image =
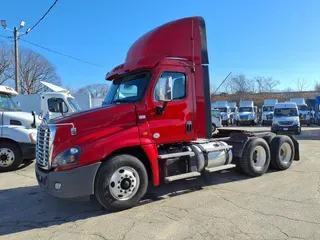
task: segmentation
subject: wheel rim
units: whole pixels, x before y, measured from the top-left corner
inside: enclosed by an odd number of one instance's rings
[[[113,174],[110,180],[109,185],[109,190],[111,194],[115,199],[123,201],[131,199],[136,193],[138,191],[140,183],[140,179],[138,174],[136,170],[130,167],[126,166],[125,166],[116,170]]]
[[[263,168],[265,164],[267,159],[267,155],[265,149],[261,146],[256,146],[253,151],[252,160],[252,162],[253,166],[256,171],[261,171]]]
[[[0,148],[0,167],[8,167],[13,164],[15,160],[15,156],[13,152],[11,152],[13,151],[7,148]]]
[[[280,161],[286,164],[288,164],[290,162],[292,154],[292,149],[289,143],[284,143],[281,145],[280,152]]]

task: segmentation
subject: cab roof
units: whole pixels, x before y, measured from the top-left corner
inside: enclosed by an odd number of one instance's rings
[[[11,96],[15,96],[19,94],[13,89],[11,87],[5,86],[0,85],[0,93],[4,93],[9,95]]]
[[[277,103],[275,106],[275,108],[297,108],[297,104],[294,102],[280,102],[282,103]]]

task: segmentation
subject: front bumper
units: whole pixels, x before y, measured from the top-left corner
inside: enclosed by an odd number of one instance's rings
[[[242,119],[241,119],[237,121],[241,124],[251,124],[255,121],[254,120]]]
[[[222,120],[222,125],[227,125],[229,122],[229,120]]]
[[[73,198],[91,195],[94,193],[94,186],[95,176],[99,167],[102,162],[98,162],[93,164],[69,170],[61,171],[45,171],[40,168],[36,165],[35,172],[36,170],[36,176],[39,186],[48,193],[53,196],[59,198]],[[61,184],[60,189],[56,189],[56,183]]]
[[[310,124],[311,120],[310,122],[310,119],[300,119],[300,124]]]
[[[272,125],[271,130],[271,131],[275,133],[279,132],[283,132],[288,133],[295,132],[293,133],[301,132],[301,127],[299,125],[285,126],[276,125]]]
[[[265,124],[272,124],[273,120],[271,119],[262,119],[262,122]]]
[[[35,154],[36,144],[34,143],[19,143],[21,151],[22,151],[22,158],[28,160],[36,159],[35,158]]]

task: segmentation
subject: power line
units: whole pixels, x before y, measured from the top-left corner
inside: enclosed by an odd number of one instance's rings
[[[101,68],[102,68],[101,66],[94,63],[93,63],[83,60],[80,59],[63,53],[50,49],[46,47],[44,47],[35,43],[22,39],[19,39],[22,41],[35,46],[43,49],[48,51],[62,56],[67,57],[74,60],[84,63],[95,66]]]
[[[55,0],[53,4],[52,4],[44,15],[30,28],[29,32],[33,30],[46,16],[56,4],[58,1],[59,0]]]

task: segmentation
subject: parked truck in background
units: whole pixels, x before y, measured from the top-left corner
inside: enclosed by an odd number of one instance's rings
[[[262,126],[267,125],[271,125],[272,123],[274,112],[274,107],[277,102],[278,104],[278,100],[276,99],[265,99],[264,101],[264,105],[262,107]]]
[[[237,122],[237,125],[251,125],[253,126],[257,124],[258,122],[257,109],[254,105],[254,102],[249,100],[248,101],[246,100],[242,101],[242,99],[239,104],[239,118]]]
[[[289,100],[291,101],[289,102],[293,102],[297,104],[298,108],[299,116],[300,120],[300,124],[302,125],[306,125],[310,126],[311,122],[311,115],[310,110],[309,110],[304,98],[293,98]]]
[[[219,110],[221,115],[222,123],[223,126],[229,126],[230,124],[230,118],[231,112],[227,101],[215,101],[217,102],[213,103],[213,107]]]
[[[10,87],[4,86],[0,86],[0,105],[1,117],[0,148],[0,172],[16,170],[21,164],[24,159],[35,159],[35,150],[37,134],[37,128],[40,124],[40,121],[34,112],[22,112],[12,99],[15,96],[19,94]]]
[[[117,66],[106,75],[106,79],[112,84],[102,107],[80,112],[50,120],[48,113],[44,118],[38,131],[36,173],[39,185],[50,194],[59,198],[71,198],[89,195],[94,195],[103,207],[113,210],[122,210],[135,206],[145,194],[149,184],[157,185],[178,180],[199,177],[203,174],[237,167],[241,171],[250,176],[259,176],[265,173],[271,164],[274,168],[283,170],[289,168],[293,160],[299,160],[299,150],[298,143],[293,136],[276,136],[270,133],[258,134],[239,130],[221,129],[212,136],[210,89],[205,21],[200,17],[190,17],[171,22],[155,29],[140,37],[129,49],[124,63]],[[253,112],[252,105],[249,114]]]
[[[232,125],[235,124],[238,119],[238,108],[236,102],[228,102],[228,105],[230,109],[230,121]]]
[[[294,102],[282,102],[284,103],[279,103],[275,104],[273,121],[271,129],[272,132],[277,134],[280,133],[291,134],[295,134],[299,135],[301,132],[301,128],[299,116],[298,111],[298,107],[296,103]]]
[[[312,123],[314,124],[316,123],[315,112],[316,99],[306,99],[306,103],[310,112],[310,121],[312,125]]]
[[[315,101],[315,115],[314,113],[315,119],[315,124],[320,125],[320,96],[316,96]]]

